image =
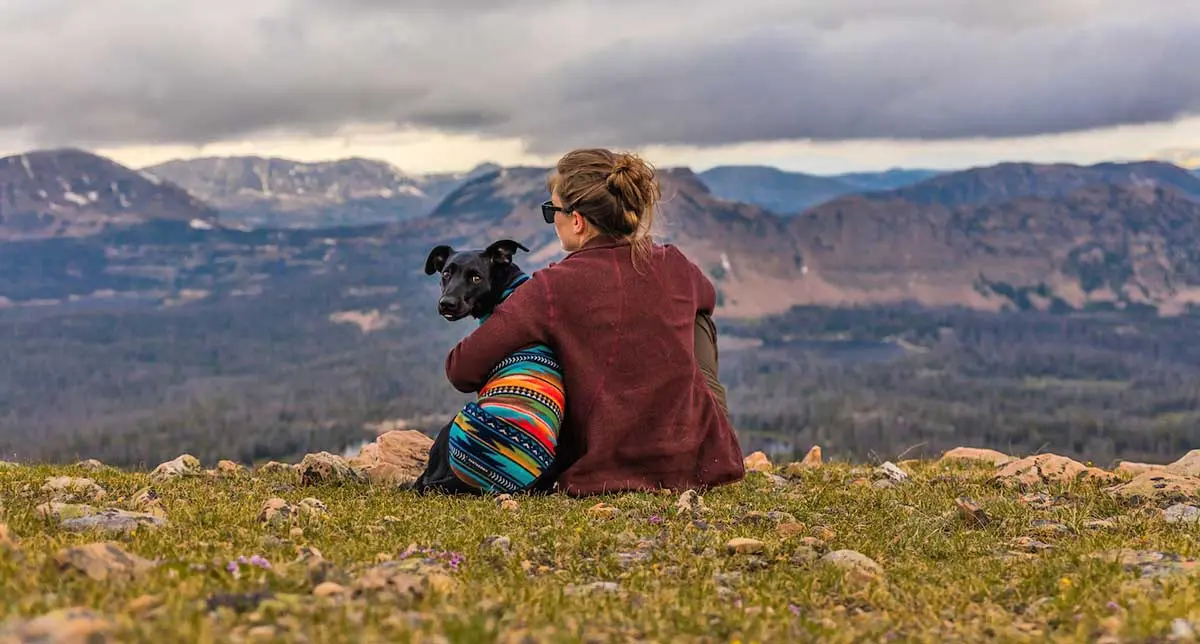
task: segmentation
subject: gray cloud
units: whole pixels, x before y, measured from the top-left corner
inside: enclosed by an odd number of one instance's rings
[[[740,0],[617,0],[505,0],[485,4],[456,0],[417,0],[395,4],[376,0],[179,0],[150,4],[140,0],[13,0],[0,4],[0,59],[13,62],[0,77],[0,129],[21,128],[41,144],[205,143],[278,129],[324,135],[351,123],[381,123],[525,138],[535,152],[552,153],[575,145],[717,144],[795,138],[817,139],[1010,137],[1160,121],[1200,113],[1200,4],[1190,0],[1083,0],[976,2],[953,0]]]

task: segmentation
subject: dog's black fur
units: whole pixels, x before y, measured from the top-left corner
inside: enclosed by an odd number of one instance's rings
[[[426,260],[425,271],[427,275],[441,274],[441,294],[437,306],[438,313],[451,322],[470,316],[478,319],[490,314],[499,303],[506,287],[523,272],[512,260],[518,250],[529,250],[517,242],[506,238],[493,243],[485,249],[456,251],[448,245],[440,245],[431,250]],[[467,485],[455,476],[449,465],[449,430],[453,423],[453,418],[440,431],[431,447],[427,468],[412,486],[418,493],[433,492],[477,494],[477,490]]]

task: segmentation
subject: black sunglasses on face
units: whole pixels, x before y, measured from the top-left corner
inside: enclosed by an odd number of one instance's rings
[[[553,205],[552,201],[545,201],[541,206],[541,210],[544,221],[548,224],[553,224],[556,211],[565,213],[570,212],[565,208]]]

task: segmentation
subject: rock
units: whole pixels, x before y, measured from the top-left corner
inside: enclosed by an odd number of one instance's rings
[[[94,502],[102,500],[106,495],[106,491],[91,479],[65,476],[47,477],[40,491],[50,493],[52,500],[69,503],[86,502]]]
[[[756,539],[746,538],[733,538],[726,543],[726,550],[731,553],[744,554],[752,554],[762,552],[765,548],[765,543]]]
[[[962,462],[987,464],[998,467],[1016,459],[996,450],[966,447],[957,447],[944,453],[939,462],[943,463],[954,462]]]
[[[113,641],[112,637],[117,627],[112,621],[86,608],[76,607],[56,610],[30,620],[11,620],[0,628],[0,642],[18,644],[103,644]]]
[[[350,461],[351,466],[361,470],[372,484],[379,485],[404,486],[413,483],[423,473],[428,461],[429,451],[433,441],[426,435],[416,430],[392,430],[378,436],[374,442],[364,445],[357,456]]]
[[[230,460],[219,460],[215,469],[218,476],[229,477],[237,477],[248,473],[247,467]]]
[[[511,550],[511,538],[501,535],[492,535],[485,538],[480,546],[481,550],[498,552],[505,555],[510,554]]]
[[[428,592],[429,588],[425,577],[411,571],[410,567],[404,566],[398,561],[387,561],[367,570],[352,583],[353,597],[383,594],[404,602],[414,602],[424,597]]]
[[[987,526],[991,520],[983,508],[970,498],[959,496],[955,502],[959,514],[968,525],[974,528],[982,528]]]
[[[94,514],[62,520],[61,524],[66,530],[75,531],[100,530],[105,532],[127,534],[141,527],[158,528],[168,524],[166,519],[150,514],[133,512],[117,509],[105,509]]]
[[[765,453],[761,451],[757,451],[752,453],[744,458],[744,469],[748,472],[755,472],[770,473],[774,469],[773,465]]]
[[[1115,483],[1119,480],[1116,475],[1094,467],[1088,467],[1072,459],[1052,454],[1042,454],[1008,462],[990,479],[995,484],[1005,487],[1021,489],[1054,483],[1059,484],[1068,484],[1078,482]]]
[[[364,478],[358,471],[352,468],[345,458],[323,451],[315,453],[306,454],[297,468],[303,485],[337,485],[363,482]]]
[[[519,503],[515,499],[511,498],[507,498],[499,501],[499,506],[501,510],[509,512],[516,512],[519,508]]]
[[[87,459],[79,462],[76,466],[89,471],[95,472],[97,471],[101,471],[107,468],[107,466],[97,459]]]
[[[265,474],[292,474],[296,473],[296,469],[294,466],[277,461],[269,461],[258,468],[258,471]]]
[[[595,517],[607,519],[611,519],[615,517],[619,514],[619,509],[609,504],[601,502],[591,506],[588,510],[588,515]]]
[[[1114,469],[1116,473],[1125,475],[1134,476],[1150,471],[1164,469],[1168,466],[1163,465],[1125,461],[1120,461]]]
[[[1072,528],[1060,522],[1049,520],[1034,520],[1030,522],[1032,530],[1037,534],[1048,536],[1052,536],[1070,533]]]
[[[327,597],[345,594],[346,592],[346,588],[334,582],[322,582],[315,587],[312,592],[316,597]]]
[[[89,516],[99,512],[94,507],[84,504],[72,504],[53,501],[36,506],[35,512],[38,516],[45,519],[64,520]]]
[[[1200,449],[1193,449],[1179,459],[1164,467],[1164,469],[1173,474],[1184,476],[1200,477]]]
[[[704,505],[703,498],[694,490],[685,490],[679,497],[675,505],[675,509],[677,514],[689,516],[696,518],[708,511]]]
[[[775,528],[778,535],[786,539],[802,534],[808,529],[803,523],[795,522],[785,522],[780,524]]]
[[[161,483],[178,478],[194,476],[203,476],[205,473],[198,459],[189,454],[184,454],[174,459],[163,463],[153,470],[150,475],[150,480],[157,483]]]
[[[793,553],[789,560],[792,565],[807,565],[820,559],[820,555],[816,549],[806,545],[800,545]]]
[[[136,510],[150,514],[161,518],[165,518],[165,512],[162,507],[162,500],[157,491],[150,487],[144,487],[135,492],[129,499],[129,506]]]
[[[310,497],[302,499],[296,507],[300,515],[311,518],[318,518],[326,516],[328,508],[324,502],[315,498]]]
[[[95,581],[113,580],[128,581],[145,572],[154,566],[154,562],[125,551],[117,544],[110,542],[99,542],[76,547],[66,548],[57,552],[54,559],[60,571],[73,570],[84,574]]]
[[[896,487],[897,485],[896,481],[889,479],[879,479],[871,483],[871,487],[878,489],[890,489]]]
[[[281,498],[275,497],[267,500],[264,504],[258,516],[258,521],[276,526],[285,525],[289,523],[296,509]]]
[[[790,463],[784,467],[784,474],[793,477],[799,477],[805,472],[810,470],[819,469],[822,465],[822,454],[820,446],[813,446],[801,461]]]
[[[909,474],[901,469],[892,462],[889,461],[884,463],[875,469],[875,473],[886,477],[892,481],[899,483],[907,482],[910,478]]]
[[[1116,522],[1109,519],[1096,519],[1094,520],[1089,520],[1084,523],[1084,528],[1091,530],[1107,529],[1116,527]]]
[[[1127,482],[1107,489],[1110,493],[1121,499],[1131,503],[1151,502],[1157,504],[1191,500],[1200,498],[1200,478],[1179,475],[1165,470],[1153,470],[1139,475]]]
[[[1167,523],[1176,523],[1193,524],[1200,523],[1200,509],[1195,506],[1177,503],[1169,507],[1163,511],[1163,516]]]
[[[1145,551],[1126,548],[1120,548],[1091,553],[1088,558],[1097,559],[1117,563],[1127,570],[1135,570],[1140,572],[1143,577],[1158,577],[1179,574],[1188,574],[1197,572],[1200,568],[1200,563],[1195,560],[1184,558],[1177,554],[1158,551]]]
[[[856,551],[850,550],[837,550],[826,554],[819,560],[825,563],[868,578],[876,579],[884,577],[884,570],[876,561]]]

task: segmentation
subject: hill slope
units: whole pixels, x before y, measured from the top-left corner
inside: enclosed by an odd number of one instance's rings
[[[176,185],[143,175],[103,157],[75,149],[40,151],[0,158],[0,241],[62,237],[79,237],[94,234],[109,226],[134,225],[156,220],[212,222],[218,216],[214,210]]]
[[[516,500],[419,498],[396,487],[300,476],[290,468],[239,470],[164,479],[113,469],[11,466],[0,470],[0,493],[6,501],[0,531],[0,635],[22,641],[349,641],[830,641],[960,641],[1046,639],[1069,641],[1158,641],[1193,628],[1195,565],[1188,521],[1195,508],[1174,506],[1157,494],[1135,500],[1101,487],[1112,474],[1092,469],[1084,482],[1042,482],[1035,473],[1028,489],[1014,489],[999,465],[912,462],[880,468],[834,464],[785,467],[703,495],[621,494],[583,501],[557,495]],[[139,527],[125,535],[80,526],[115,521],[71,501],[135,512]],[[1179,495],[1194,501],[1195,478],[1173,475],[1186,491]],[[47,479],[69,475],[75,491]]]
[[[859,191],[858,187],[837,179],[781,170],[765,166],[720,166],[699,173],[699,177],[713,193],[723,199],[758,205],[772,212],[782,215],[789,215],[844,194]]]

